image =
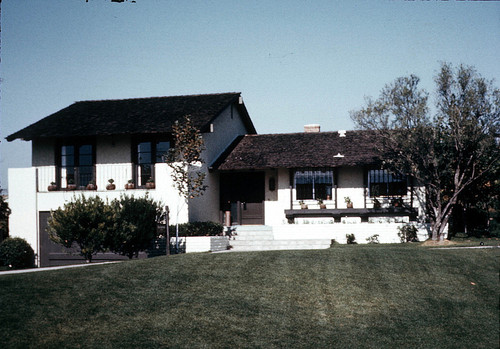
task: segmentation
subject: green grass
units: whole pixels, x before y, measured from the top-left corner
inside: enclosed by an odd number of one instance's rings
[[[189,254],[81,268],[16,275],[0,275],[0,348],[13,348],[282,348],[499,348],[499,249],[436,250],[413,245],[341,245],[327,250],[205,254]]]
[[[466,238],[453,238],[451,241],[452,244],[459,247],[460,246],[465,246],[469,247],[480,246],[481,242],[484,246],[500,246],[500,238],[494,237],[484,238],[468,237]]]

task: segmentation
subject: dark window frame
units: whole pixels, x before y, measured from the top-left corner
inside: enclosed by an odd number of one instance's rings
[[[367,171],[367,179],[369,195],[371,197],[399,197],[407,195],[408,189],[408,177],[402,174],[392,173],[387,170],[379,169],[371,169]]]
[[[70,180],[73,180],[73,184],[78,188],[85,187],[92,181],[96,181],[96,175],[95,171],[96,163],[96,144],[95,139],[92,138],[88,139],[64,139],[57,142],[56,149],[56,165],[57,169],[56,174],[56,182],[59,188],[67,188]],[[73,154],[64,154],[63,147],[73,147]],[[82,148],[87,146],[91,147],[90,152],[82,152]],[[65,174],[66,183],[63,183],[63,172],[66,168],[66,176]],[[90,163],[84,163],[84,158],[90,158]],[[73,160],[71,161],[63,161],[63,157],[67,160]]]
[[[296,193],[296,200],[327,200],[328,196],[331,198],[333,193],[335,177],[335,173],[333,168],[296,168],[293,172],[293,183]]]
[[[158,158],[158,156],[166,155],[169,149],[173,149],[173,139],[171,135],[157,135],[151,136],[134,137],[132,144],[132,151],[133,175],[133,180],[137,187],[140,188],[145,187],[146,183],[149,179],[155,180],[155,164],[165,162]],[[161,151],[157,148],[159,143],[168,143],[170,144],[166,151]],[[139,146],[142,144],[146,145],[149,144],[149,150],[140,151]],[[148,154],[149,160],[140,160],[140,154]],[[144,169],[148,169],[148,171],[144,173]]]

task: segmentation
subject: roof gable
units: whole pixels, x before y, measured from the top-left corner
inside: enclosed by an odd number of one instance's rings
[[[319,167],[327,167],[350,166],[378,164],[382,158],[377,148],[377,139],[372,131],[347,131],[344,138],[337,132],[302,133],[284,134],[250,135],[243,137],[230,153],[214,163],[213,167],[220,170],[242,170],[276,168]]]
[[[77,102],[5,138],[9,141],[19,138],[26,140],[48,137],[79,137],[103,135],[154,133],[172,133],[172,125],[184,116],[189,115],[195,126],[203,132],[208,130],[210,124],[226,107],[236,102],[250,134],[255,133],[255,129],[243,104],[238,104],[240,93],[222,93],[215,94],[163,97],[159,97],[111,100],[85,101]]]

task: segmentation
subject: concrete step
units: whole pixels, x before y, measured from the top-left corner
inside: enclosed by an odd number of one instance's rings
[[[241,232],[234,235],[231,238],[231,240],[273,240],[274,236],[272,232]]]
[[[230,245],[232,246],[232,250],[237,251],[250,251],[273,250],[281,250],[304,249],[325,249],[330,247],[331,241],[326,239],[316,240],[312,240],[262,240],[261,241],[239,240],[230,241]]]
[[[229,242],[233,251],[252,251],[275,250],[323,249],[329,248],[331,243],[331,239],[315,239],[283,240],[275,240],[272,227],[268,226],[235,226],[233,227],[235,235],[232,236]]]
[[[230,240],[273,240],[274,238],[273,234],[272,227],[266,226],[235,226],[234,234]]]

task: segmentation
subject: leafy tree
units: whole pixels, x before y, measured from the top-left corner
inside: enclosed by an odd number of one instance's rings
[[[8,204],[4,199],[4,197],[0,195],[0,242],[7,238],[9,234],[8,225],[8,218],[11,212],[10,207],[9,209]]]
[[[413,75],[396,79],[393,83],[385,86],[377,100],[367,99],[365,107],[360,110],[351,112],[351,118],[360,128],[374,130],[380,141],[380,149],[385,156],[384,166],[388,169],[410,175],[425,186],[425,198],[419,197],[426,205],[430,220],[433,240],[442,239],[453,208],[465,190],[484,178],[498,166],[499,156],[498,140],[500,117],[500,90],[494,87],[492,82],[481,77],[473,67],[462,65],[455,69],[449,63],[443,63],[435,79],[436,87],[436,114],[431,116],[428,105],[428,93],[418,88],[419,78]]]
[[[105,204],[101,198],[97,197],[92,197],[86,198],[82,195],[74,201],[65,204],[64,207],[51,212],[51,217],[48,222],[49,238],[55,242],[69,248],[75,243],[79,246],[81,255],[90,263],[94,254],[105,251],[105,237],[113,227],[112,214],[110,206]]]
[[[204,183],[206,173],[198,169],[203,165],[204,161],[201,155],[205,148],[203,139],[201,133],[193,124],[189,116],[185,116],[183,122],[176,121],[173,127],[173,132],[175,140],[174,146],[169,152],[167,156],[167,164],[172,170],[172,177],[174,184],[180,195],[187,199],[194,198],[203,194],[207,187]]]
[[[499,218],[500,206],[500,161],[494,170],[481,178],[463,191],[459,197],[456,205],[454,209],[450,225],[451,234],[462,232],[472,235],[479,236],[487,234],[493,236],[500,236]]]
[[[146,197],[142,198],[123,196],[119,199],[115,199],[111,203],[114,224],[113,229],[110,230],[106,239],[106,245],[111,251],[127,256],[132,259],[134,255],[137,256],[139,252],[147,249],[153,239],[157,238],[157,222],[161,212],[161,205],[149,198],[146,193]]]

